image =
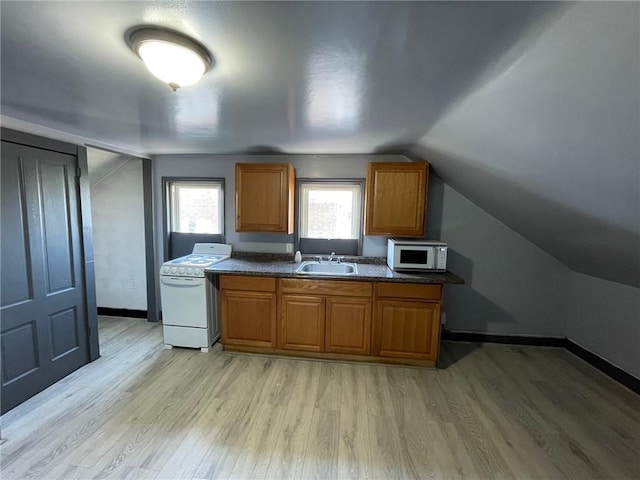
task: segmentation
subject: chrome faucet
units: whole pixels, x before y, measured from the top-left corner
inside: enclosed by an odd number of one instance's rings
[[[328,261],[331,262],[334,260],[337,260],[339,263],[339,259],[334,255],[336,255],[335,252],[332,252],[330,256],[328,257]]]

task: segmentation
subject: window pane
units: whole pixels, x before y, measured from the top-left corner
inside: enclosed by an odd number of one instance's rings
[[[315,184],[308,183],[302,185],[302,204],[300,208],[301,216],[301,237],[306,238],[329,239],[359,239],[360,209],[360,188],[356,185],[331,185],[319,183]]]
[[[310,190],[308,196],[308,229],[305,236],[309,238],[352,238],[353,202],[353,192],[340,192],[317,190]]]
[[[214,184],[173,184],[171,190],[172,231],[182,233],[194,233],[217,234],[222,233],[221,198],[222,191],[220,185]]]

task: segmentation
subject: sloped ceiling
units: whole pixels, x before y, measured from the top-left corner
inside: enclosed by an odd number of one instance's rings
[[[640,283],[640,4],[606,5],[586,2],[562,13],[528,48],[509,53],[508,68],[491,76],[442,115],[412,149],[432,162],[442,179],[516,231],[559,259],[574,271],[636,286]]]
[[[90,187],[92,188],[103,181],[127,163],[132,158],[121,154],[94,148],[87,148],[87,161]]]
[[[27,130],[42,127],[85,139],[90,143],[144,156],[167,153],[236,153],[269,149],[292,153],[329,153],[410,152],[428,160],[444,180],[486,210],[577,271],[633,285],[640,284],[639,59],[639,3],[480,2],[167,2],[1,2],[1,101],[3,125]],[[150,75],[124,42],[124,30],[138,24],[160,24],[195,36],[211,50],[217,63],[198,85],[173,92]]]

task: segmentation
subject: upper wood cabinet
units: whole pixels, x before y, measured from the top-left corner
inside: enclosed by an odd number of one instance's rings
[[[425,162],[376,162],[368,164],[366,184],[364,234],[368,235],[411,236],[422,237],[424,233],[424,224],[429,163]]]
[[[291,164],[271,164],[263,163],[259,164],[237,163],[235,168],[236,184],[236,231],[243,232],[293,233],[294,221],[294,190],[295,178],[294,169]]]

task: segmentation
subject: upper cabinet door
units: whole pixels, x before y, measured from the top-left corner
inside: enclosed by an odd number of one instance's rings
[[[367,172],[365,206],[366,211],[364,231],[365,235],[411,236],[422,237],[424,233],[424,224],[429,163],[425,162],[403,162],[393,163],[381,162],[379,163],[369,163]]]
[[[294,167],[290,164],[258,164],[238,163],[235,170],[236,178],[236,232],[256,232],[293,233],[294,191]]]

